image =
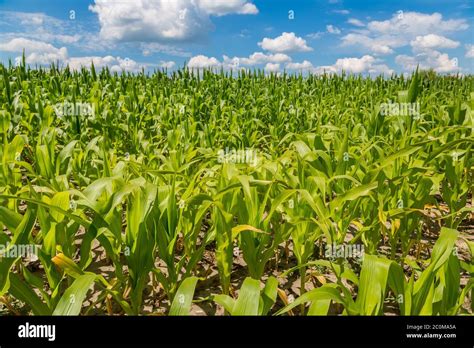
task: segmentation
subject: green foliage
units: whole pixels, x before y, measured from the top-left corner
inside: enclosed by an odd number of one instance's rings
[[[170,307],[169,315],[188,315],[193,301],[218,302],[230,315],[309,314],[384,315],[390,303],[402,315],[452,315],[468,313],[464,301],[472,295],[473,261],[452,251],[464,239],[465,225],[472,229],[474,96],[471,90],[472,76],[439,76],[418,71],[408,79],[395,75],[391,77],[266,75],[241,71],[232,76],[204,71],[197,75],[187,70],[149,75],[111,74],[109,70],[32,69],[22,66],[1,67],[0,120],[0,242],[6,254],[21,245],[40,245],[38,256],[39,271],[31,271],[24,257],[0,257],[0,298],[5,304],[18,299],[24,312],[41,315],[60,314],[69,315],[86,314],[97,308],[108,314],[140,315],[152,297],[159,306]],[[338,257],[327,259],[324,248],[333,244],[349,246],[363,244],[366,255],[362,263]],[[389,101],[419,105],[420,115],[384,115],[380,106]],[[287,282],[296,270],[300,289],[294,302],[287,302],[288,290],[279,289],[276,277]],[[213,278],[220,283],[219,294],[210,296],[209,287]],[[285,304],[284,308],[274,306],[278,293]],[[82,105],[90,105],[92,113],[80,113]],[[245,278],[235,297],[235,284]],[[472,240],[464,242],[472,254]]]

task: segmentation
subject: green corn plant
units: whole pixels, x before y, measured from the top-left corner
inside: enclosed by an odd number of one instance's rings
[[[124,298],[116,285],[110,283],[102,276],[92,272],[84,271],[72,260],[63,254],[57,254],[52,260],[54,264],[64,271],[64,276],[74,279],[70,287],[67,288],[54,309],[53,315],[78,315],[81,311],[82,304],[88,291],[93,285],[102,289],[103,291],[96,302],[103,301],[107,302],[109,296],[113,298],[122,308],[126,314],[133,314],[134,310]]]
[[[159,197],[157,187],[151,184],[147,184],[137,181],[134,192],[128,197],[127,214],[127,219],[128,223],[125,235],[125,244],[128,251],[124,253],[129,267],[130,276],[131,298],[131,305],[136,314],[140,312],[143,296],[143,291],[149,278],[154,265],[154,254],[155,236],[151,228],[154,218],[152,217],[155,200]]]
[[[230,279],[232,270],[233,258],[233,236],[232,232],[233,222],[233,216],[230,212],[232,211],[237,192],[227,189],[231,182],[232,176],[232,168],[225,163],[222,167],[223,175],[219,178],[218,189],[218,195],[214,200],[212,215],[213,222],[211,235],[215,236],[216,246],[216,261],[219,273],[223,294],[228,294],[230,287]]]
[[[31,168],[28,163],[23,162],[21,156],[25,143],[24,138],[17,134],[10,143],[5,136],[4,143],[1,148],[0,152],[2,161],[1,162],[0,178],[2,189],[2,193],[7,194],[15,194],[21,185],[21,170],[20,166],[26,166],[27,168]],[[11,203],[9,208],[12,208]]]
[[[335,263],[328,260],[316,260],[289,269],[282,273],[281,277],[285,277],[295,271],[302,267],[311,267],[315,266],[329,270],[336,276],[337,283],[328,283],[321,286],[310,291],[306,292],[277,312],[276,315],[281,315],[287,313],[298,306],[304,306],[309,303],[306,315],[327,315],[332,304],[338,304],[342,305],[346,314],[350,311],[351,314],[356,312],[355,304],[351,296],[350,292],[345,289],[343,281],[350,281],[356,285],[360,284],[357,276],[347,264]],[[349,295],[346,300],[345,295]],[[305,312],[304,308],[301,312]]]
[[[301,304],[310,303],[308,314],[326,315],[332,302],[343,305],[345,314],[352,315],[382,315],[384,311],[384,304],[389,289],[394,293],[401,315],[450,315],[457,313],[466,295],[471,289],[473,284],[471,279],[464,289],[460,289],[460,263],[458,257],[454,252],[454,244],[458,236],[458,231],[443,227],[440,237],[433,248],[433,253],[428,266],[423,271],[419,271],[417,266],[409,280],[407,280],[400,265],[391,260],[373,255],[365,254],[359,279],[355,278],[353,272],[343,274],[340,269],[333,268],[338,280],[337,283],[323,285],[303,295],[276,314],[283,314]],[[353,281],[358,287],[357,298],[353,300],[351,293],[340,281],[344,278]],[[415,282],[415,272],[420,274]],[[327,263],[319,262],[320,264],[327,265]]]
[[[30,233],[34,226],[37,216],[37,209],[32,205],[25,213],[23,216],[19,216],[12,213],[5,209],[1,210],[2,218],[2,222],[6,224],[10,231],[13,231],[13,235],[11,238],[3,232],[0,234],[2,245],[8,245],[5,251],[6,255],[15,245],[28,244]],[[14,264],[18,262],[21,256],[15,257],[4,257],[3,254],[0,260],[0,294],[3,295],[9,288],[10,276],[10,272]]]
[[[273,235],[266,231],[270,230],[270,218],[265,218],[264,214],[270,197],[270,193],[272,189],[272,184],[267,188],[263,198],[259,198],[258,186],[251,185],[249,178],[245,176],[239,176],[238,179],[242,186],[244,193],[242,198],[237,204],[237,214],[239,222],[243,226],[240,234],[240,241],[239,245],[243,252],[243,257],[246,263],[251,277],[258,280],[262,277],[267,263],[275,254],[275,250],[281,241],[281,237],[278,232]],[[232,231],[238,231],[236,226]],[[274,219],[273,223],[277,223]]]
[[[466,206],[468,194],[473,185],[472,179],[473,175],[472,165],[473,161],[472,154],[472,144],[467,146],[466,150],[456,150],[450,155],[446,155],[443,162],[444,166],[445,179],[441,182],[441,196],[448,206],[450,210],[450,214],[446,218],[446,225],[452,228],[457,228],[467,214],[467,212],[461,212],[461,210]]]
[[[263,289],[260,286],[260,281],[250,278],[245,279],[239,291],[238,298],[235,300],[230,296],[222,294],[214,296],[214,301],[225,308],[228,313],[233,316],[246,316],[267,315],[271,309],[276,300],[278,287],[278,282],[276,278],[270,276],[267,280]]]
[[[422,271],[417,272],[419,275],[416,281],[413,274],[405,285],[405,293],[400,306],[403,314],[408,315],[452,315],[458,311],[462,303],[467,292],[473,287],[472,278],[462,291],[460,287],[460,263],[458,255],[455,251],[455,243],[459,235],[456,230],[446,228],[442,228],[440,236],[434,246],[428,267]],[[400,273],[399,282],[402,275]]]
[[[411,76],[367,77],[352,75],[265,75],[263,71],[216,72],[204,71],[198,74],[186,69],[132,74],[111,72],[109,68],[27,67],[25,56],[19,65],[0,65],[0,244],[5,251],[24,244],[39,244],[38,259],[0,258],[0,312],[43,314],[143,314],[145,301],[170,305],[169,314],[189,315],[193,300],[213,303],[208,297],[193,299],[198,275],[204,294],[217,271],[226,313],[255,314],[255,306],[248,308],[224,296],[235,293],[231,285],[248,276],[244,289],[253,288],[252,303],[263,296],[258,281],[295,272],[299,276],[301,295],[278,312],[314,315],[381,315],[397,309],[401,315],[444,315],[473,314],[462,302],[472,293],[472,261],[452,256],[453,240],[464,241],[472,219],[473,172],[472,151],[473,102],[472,75],[444,76],[419,70]],[[363,244],[367,255],[362,265],[343,258],[325,259],[323,248],[332,243],[343,245]],[[257,151],[259,164],[216,162],[216,151],[226,148]],[[420,115],[382,115],[382,104],[390,100],[396,103],[418,103]],[[86,116],[76,111],[86,102],[95,112]],[[318,275],[314,290],[306,291],[315,271]],[[60,115],[59,108],[71,105],[72,114]],[[259,299],[256,314],[269,314],[271,309],[261,311]],[[111,272],[99,273],[104,265]]]

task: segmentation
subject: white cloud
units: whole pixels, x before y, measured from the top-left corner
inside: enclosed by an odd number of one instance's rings
[[[64,61],[68,56],[68,52],[66,47],[57,48],[48,43],[22,38],[15,38],[6,43],[0,45],[0,50],[10,52],[15,52],[19,53],[25,51],[25,59],[27,64],[50,64],[51,62]]]
[[[369,55],[365,55],[364,57],[358,58],[351,57],[338,59],[335,64],[328,66],[320,66],[312,70],[315,73],[339,73],[343,71],[356,74],[367,73],[375,75],[382,74],[390,75],[394,71],[384,64],[380,64],[379,60],[374,57]]]
[[[395,60],[397,64],[401,66],[404,71],[411,72],[415,70],[418,67],[424,70],[432,69],[439,73],[444,73],[459,72],[462,70],[458,65],[458,58],[450,58],[448,54],[438,51],[439,48],[456,48],[461,44],[458,42],[436,34],[429,34],[422,36],[418,36],[410,42],[413,54],[412,56],[404,54],[396,56]]]
[[[45,65],[49,64],[53,62],[62,61],[67,57],[67,50],[65,47],[61,47],[57,53],[40,53],[34,52],[28,55],[26,55],[26,59],[25,60],[27,64],[41,64]]]
[[[382,21],[370,21],[364,30],[357,29],[342,37],[342,46],[357,46],[362,48],[366,51],[376,54],[392,54],[394,49],[408,45],[413,41],[417,44],[421,45],[425,44],[429,45],[428,40],[417,42],[417,37],[436,35],[441,37],[448,33],[456,31],[466,30],[469,26],[465,19],[454,19],[444,20],[440,13],[427,14],[415,12],[404,12],[400,11],[392,15],[390,19]],[[453,45],[453,41],[437,42],[442,45]],[[353,20],[351,24],[357,24]]]
[[[46,29],[42,27],[39,27],[30,32],[26,33],[14,33],[15,37],[21,36],[29,39],[58,44],[80,44],[82,40],[87,40],[80,34],[76,34],[72,35],[66,34],[60,34],[53,29]]]
[[[416,39],[411,41],[410,44],[414,49],[420,50],[430,48],[430,49],[439,48],[454,48],[459,47],[460,43],[452,40],[445,37],[434,34],[430,34],[423,36],[417,36]]]
[[[247,57],[231,57],[224,55],[222,61],[220,61],[214,57],[209,57],[202,55],[195,56],[191,58],[187,65],[190,69],[215,68],[222,68],[226,70],[237,70],[265,65],[264,67],[266,70],[274,68],[274,69],[281,64],[291,62],[291,57],[285,54],[280,53],[272,54],[267,54],[260,52],[256,52]]]
[[[107,66],[111,72],[115,72],[119,73],[123,71],[130,72],[137,72],[146,66],[141,64],[140,64],[133,60],[128,58],[114,57],[109,55],[104,57],[98,56],[74,57],[69,58],[66,62],[72,70],[78,70],[82,67],[89,68],[93,62],[95,69],[102,69]]]
[[[420,53],[414,56],[402,55],[398,55],[395,60],[397,64],[401,66],[405,71],[414,71],[418,67],[423,70],[432,69],[439,73],[448,73],[462,70],[458,65],[458,60],[455,58],[449,58],[449,55],[435,50],[427,49]]]
[[[159,67],[161,68],[168,69],[173,69],[176,65],[177,64],[173,61],[160,61]]]
[[[29,24],[37,26],[42,25],[45,17],[43,14],[38,14],[32,13],[29,17],[22,20],[21,20],[20,24],[23,25],[29,25]]]
[[[200,8],[204,10],[209,14],[220,16],[229,14],[233,13],[240,14],[258,14],[259,11],[255,5],[245,0],[198,0],[198,4]]]
[[[302,61],[304,62],[298,63],[289,63],[286,65],[286,69],[293,70],[311,70],[314,68],[312,63],[310,61],[306,60]]]
[[[151,43],[140,43],[140,47],[144,56],[149,56],[155,53],[166,53],[164,54],[180,57],[189,57],[193,55],[189,52],[187,52],[182,49],[178,47],[174,47],[173,45],[156,43],[157,42]]]
[[[31,40],[24,38],[16,38],[6,43],[0,44],[0,49],[4,51],[11,52],[22,52],[24,49],[28,54],[28,51],[38,51],[46,53],[51,53],[56,52],[59,50],[52,45],[44,42]]]
[[[265,38],[257,44],[265,50],[269,51],[282,53],[297,52],[303,52],[312,51],[312,48],[308,47],[305,40],[301,38],[296,36],[293,32],[289,33],[285,32],[280,36],[273,39]]]
[[[343,71],[356,74],[365,74],[376,75],[383,74],[390,75],[395,71],[384,64],[378,59],[370,55],[366,55],[360,58],[349,57],[338,59],[333,65],[319,66],[315,67],[310,61],[306,60],[300,63],[289,63],[286,65],[286,69],[291,70],[307,71],[314,74],[332,73],[337,74],[341,73]]]
[[[402,66],[402,68],[406,71],[414,71],[419,65],[419,61],[414,56],[402,55],[398,55],[395,60],[398,65]]]
[[[390,54],[394,52],[391,46],[399,46],[400,42],[395,38],[372,38],[366,35],[362,34],[355,33],[351,33],[346,35],[342,38],[342,46],[356,46],[364,48],[372,52],[373,53],[383,55]]]
[[[0,45],[0,50],[10,52],[20,53],[25,51],[25,60],[27,64],[32,64],[47,65],[58,62],[63,65],[69,65],[70,69],[77,70],[83,66],[90,67],[92,61],[97,69],[102,69],[107,65],[112,72],[120,72],[123,70],[133,72],[137,72],[147,65],[140,64],[131,59],[118,57],[108,56],[103,57],[99,56],[69,57],[67,47],[58,48],[49,43],[23,38],[16,38]],[[21,56],[17,56],[15,60],[17,64],[21,61]]]
[[[323,36],[324,32],[315,32],[313,33],[307,34],[306,37],[313,40],[321,38]]]
[[[474,45],[470,44],[468,44],[464,47],[466,47],[466,52],[465,57],[468,58],[474,58]]]
[[[202,55],[197,55],[199,56],[195,56],[190,59],[187,65],[190,69],[195,69],[214,68],[218,67],[222,64],[214,57],[209,57]]]
[[[287,55],[282,53],[270,54],[266,54],[259,52],[255,52],[247,58],[241,58],[240,60],[243,65],[253,66],[270,62],[271,63],[282,63],[291,61],[291,58]]]
[[[334,65],[337,70],[342,70],[357,73],[361,73],[367,70],[370,65],[375,61],[374,57],[366,55],[361,58],[346,58],[338,59]]]
[[[258,9],[251,2],[243,0],[172,0],[152,0],[130,1],[95,0],[95,4],[88,6],[90,10],[98,15],[100,26],[100,36],[104,39],[114,41],[128,41],[157,42],[184,41],[198,38],[211,30],[213,26],[210,20],[211,15],[220,16],[233,13],[240,14],[253,14],[258,13]]]
[[[380,21],[373,21],[368,23],[368,27],[371,32],[383,34],[389,34],[426,35],[432,33],[441,33],[466,30],[469,26],[465,19],[453,20],[444,20],[440,13],[427,14],[415,12],[396,12],[390,20]]]
[[[267,63],[264,68],[265,71],[268,72],[279,72],[280,70],[280,64],[278,63]]]
[[[33,13],[10,11],[0,11],[0,15],[3,23],[12,26],[16,26],[20,25],[22,32],[8,33],[2,33],[2,36],[14,36],[13,38],[21,37],[37,41],[52,42],[69,44],[78,42],[81,38],[81,35],[76,33],[73,36],[65,33],[66,25],[63,21],[47,15],[43,13]]]
[[[343,70],[348,72],[357,73],[362,73],[366,72],[371,73],[385,73],[389,74],[393,73],[393,70],[382,64],[376,64],[377,60],[372,56],[366,55],[360,58],[346,58],[338,59],[335,64],[334,67],[339,71]]]
[[[306,60],[299,63],[293,63],[291,57],[282,53],[267,54],[260,52],[256,52],[246,57],[231,57],[223,56],[222,62],[216,58],[203,55],[198,55],[191,58],[186,66],[192,69],[213,68],[236,69],[247,67],[264,66],[265,72],[280,72],[283,63],[288,70],[306,70],[312,73],[319,73],[323,71],[338,73],[344,70],[348,72],[376,74],[383,73],[389,74],[393,72],[378,59],[368,55],[358,58],[346,58],[338,59],[334,65],[318,67],[314,67],[310,61]],[[0,49],[11,52],[20,52],[25,49],[28,63],[48,64],[57,60],[63,65],[69,65],[71,69],[77,70],[83,67],[90,67],[92,62],[97,69],[101,69],[107,66],[112,72],[135,72],[152,65],[137,62],[133,59],[110,56],[99,56],[69,57],[66,47],[58,48],[48,43],[21,38],[17,38],[0,45]],[[176,66],[175,61],[161,61],[154,66],[171,69]],[[440,55],[438,59],[441,71],[448,70],[444,56]],[[410,59],[405,59],[408,65]],[[398,60],[403,61],[403,56]]]
[[[332,34],[336,34],[337,35],[341,33],[341,30],[338,28],[332,25],[327,25],[326,28],[328,33]]]
[[[326,31],[324,32],[319,31],[317,32],[311,33],[306,35],[306,37],[313,40],[321,38],[323,35],[328,34],[333,34],[337,35],[341,34],[341,30],[337,27],[333,25],[327,25],[326,27]]]
[[[40,12],[30,12],[8,11],[0,11],[3,20],[9,23],[21,24],[21,26],[36,27],[45,26],[43,25],[60,27],[62,21],[55,18]]]
[[[200,55],[198,56],[192,57],[188,64],[188,67],[193,68],[209,68],[222,67],[227,70],[236,70],[247,67],[254,67],[270,63],[273,64],[277,64],[291,62],[291,57],[285,54],[280,53],[272,54],[267,54],[260,52],[256,52],[247,57],[229,57],[224,55],[221,63],[217,58]]]
[[[126,1],[118,2],[110,0],[95,0],[95,5],[88,6],[91,11],[97,13],[101,28],[100,32],[100,36],[104,39],[115,41],[151,41],[184,40],[197,37],[200,33],[207,32],[211,27],[211,23],[207,14],[197,6],[194,1],[188,0],[177,0],[173,1],[159,0]]]
[[[343,15],[347,15],[351,12],[349,11],[344,9],[342,10],[334,10],[331,12]]]
[[[242,66],[241,60],[246,58],[242,58],[236,57],[231,58],[225,55],[223,57],[223,62],[220,64],[227,70],[239,70]]]
[[[53,39],[59,42],[67,44],[77,43],[81,38],[81,35],[77,34],[73,35],[66,35],[56,34]]]
[[[77,47],[83,50],[94,50],[99,51],[111,48],[108,42],[100,39],[97,34],[87,31],[81,24],[79,27],[75,21],[65,19],[61,20],[42,13],[33,13],[10,11],[0,11],[1,24],[7,28],[11,28],[15,31],[7,32],[5,29],[0,35],[0,42],[5,42],[19,37],[35,41],[40,41],[49,43],[56,46],[67,45]]]
[[[347,23],[351,24],[358,27],[363,27],[366,25],[360,20],[355,18],[351,18],[347,20]]]

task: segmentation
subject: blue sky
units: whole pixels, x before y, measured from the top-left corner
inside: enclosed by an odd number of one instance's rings
[[[175,69],[186,64],[192,68],[212,67],[225,69],[260,68],[269,71],[306,71],[314,73],[346,71],[372,75],[409,72],[418,66],[427,69],[431,68],[441,73],[459,73],[469,74],[474,72],[474,11],[470,0],[400,0],[396,1],[304,0],[285,1],[281,0],[78,0],[2,0],[0,4],[0,60],[6,62],[10,59],[15,62],[24,50],[29,65],[48,65],[52,61],[75,68],[93,63],[98,68],[108,66],[114,71],[139,71],[143,68],[149,71],[162,68]]]

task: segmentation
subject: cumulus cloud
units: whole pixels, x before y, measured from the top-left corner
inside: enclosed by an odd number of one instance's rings
[[[466,51],[465,56],[467,58],[474,58],[474,45],[470,44],[468,44],[464,47],[466,47]]]
[[[326,31],[323,32],[321,31],[316,32],[312,33],[306,35],[306,37],[313,40],[318,39],[327,34],[332,34],[337,35],[341,34],[341,30],[337,27],[333,25],[327,25],[326,27]]]
[[[304,62],[298,63],[289,63],[286,65],[286,69],[291,70],[311,70],[314,68],[312,63],[310,61],[306,60],[302,61]]]
[[[115,41],[150,41],[183,40],[196,37],[200,33],[207,32],[211,27],[211,23],[207,14],[197,6],[190,0],[178,0],[174,1],[158,0],[146,0],[135,2],[131,1],[117,2],[109,0],[95,0],[95,5],[88,6],[90,10],[98,15],[99,22],[101,27],[100,32],[100,36],[105,39]]]
[[[267,63],[264,68],[265,71],[270,73],[275,72],[279,72],[280,70],[280,64],[278,63]]]
[[[155,53],[163,53],[169,55],[180,57],[189,57],[193,55],[189,52],[185,51],[181,48],[173,46],[174,45],[156,43],[155,41],[151,43],[141,43],[140,46],[143,56],[147,57]]]
[[[157,42],[184,41],[198,38],[213,28],[210,18],[211,15],[220,16],[233,13],[240,14],[253,14],[258,13],[258,9],[250,2],[243,0],[172,0],[149,0],[116,2],[112,0],[95,0],[95,4],[88,6],[90,10],[98,15],[100,26],[100,36],[104,39],[115,41],[153,41]]]
[[[245,0],[199,0],[198,3],[199,7],[209,14],[219,16],[235,13],[238,14],[258,14],[258,10],[256,6],[252,3]]]
[[[224,55],[224,63],[227,63],[231,61],[235,64],[239,65],[250,66],[254,66],[262,64],[271,63],[282,63],[291,61],[291,59],[288,55],[280,53],[272,54],[265,54],[261,52],[256,52],[252,54],[247,58],[245,57],[236,57],[230,58]]]
[[[306,60],[300,63],[294,62],[289,63],[286,65],[286,69],[291,70],[307,71],[307,72],[315,74],[331,73],[338,74],[344,71],[349,73],[377,75],[382,74],[390,75],[395,71],[384,64],[382,64],[381,60],[369,55],[358,58],[354,57],[349,57],[337,59],[333,65],[319,66],[314,66],[310,61]]]
[[[265,50],[273,52],[283,53],[298,52],[305,52],[312,51],[312,48],[307,46],[306,40],[300,37],[298,37],[293,33],[283,32],[280,36],[273,39],[269,38],[265,38],[257,44]]]
[[[51,62],[62,61],[66,60],[68,56],[68,52],[66,47],[57,48],[47,42],[36,41],[24,38],[16,38],[0,45],[0,50],[8,52],[15,52],[19,53],[24,51],[26,63],[31,64],[50,64]]]
[[[123,70],[132,72],[136,72],[147,66],[144,64],[140,64],[133,60],[128,58],[114,57],[109,55],[104,57],[96,56],[70,57],[66,47],[58,48],[49,43],[23,38],[16,38],[0,45],[0,50],[8,52],[20,53],[25,52],[25,60],[27,64],[32,64],[47,65],[58,62],[63,65],[69,65],[70,69],[77,70],[83,66],[89,68],[92,62],[97,69],[102,69],[107,65],[112,72],[120,72]],[[17,64],[21,61],[21,56],[17,56],[15,60]]]
[[[409,72],[413,71],[418,67],[424,70],[432,69],[439,73],[447,73],[459,71],[461,70],[458,64],[458,60],[455,58],[450,58],[447,53],[442,53],[437,50],[427,49],[420,53],[413,56],[403,55],[398,55],[395,59],[396,63],[401,66],[404,70]]]
[[[394,71],[384,64],[381,64],[379,60],[372,56],[368,55],[364,55],[363,57],[359,58],[353,57],[341,58],[336,60],[335,64],[328,66],[320,66],[313,69],[313,73],[340,73],[343,71],[351,73],[358,74],[366,73],[376,75],[380,74],[384,74],[391,75]]]
[[[327,25],[326,28],[328,33],[332,34],[336,34],[337,35],[341,33],[341,30],[338,28],[332,25]]]
[[[430,48],[428,49],[441,48],[457,48],[460,44],[459,42],[446,38],[446,37],[434,34],[430,34],[423,36],[418,36],[409,43],[415,49],[420,50]]]
[[[131,59],[127,58],[115,57],[109,55],[104,57],[98,56],[72,57],[67,60],[67,63],[72,70],[78,70],[82,67],[89,68],[93,62],[95,68],[102,69],[108,67],[111,72],[115,72],[119,73],[123,71],[130,72],[137,72],[146,66],[142,65]]]
[[[237,70],[243,68],[247,68],[261,66],[270,63],[269,67],[275,67],[277,64],[291,62],[291,57],[285,54],[280,53],[272,54],[267,54],[260,52],[256,52],[246,57],[229,57],[225,55],[223,56],[223,60],[221,61],[214,57],[209,57],[202,55],[195,56],[191,58],[187,65],[189,68],[196,69],[221,67],[227,70]]]
[[[391,47],[397,47],[402,45],[401,41],[395,37],[379,38],[373,38],[363,34],[353,33],[345,35],[342,39],[342,46],[356,46],[364,48],[368,50],[373,53],[383,55],[391,54],[395,51]]]
[[[266,72],[281,72],[283,65],[285,69],[292,71],[302,71],[315,74],[330,73],[340,73],[344,71],[349,73],[377,75],[382,74],[390,75],[394,72],[378,58],[368,55],[358,58],[349,57],[338,59],[333,65],[321,66],[314,66],[310,61],[306,60],[299,62],[292,62],[291,58],[284,54],[279,54],[267,55],[260,52],[256,52],[247,58],[243,57],[235,57],[231,58],[224,55],[222,62],[214,57],[209,57],[201,55],[193,57],[188,63],[188,67],[196,69],[209,68],[222,68],[226,70],[233,70],[244,69],[250,67],[262,66]]]
[[[23,50],[28,51],[38,51],[46,53],[56,53],[59,49],[48,43],[37,41],[32,40],[24,38],[15,38],[6,43],[0,43],[0,49],[4,51],[11,52],[22,52]]]
[[[220,66],[222,64],[214,57],[208,57],[203,55],[199,55],[191,58],[187,64],[188,68],[193,69],[215,68]]]
[[[469,26],[465,19],[449,19],[445,20],[440,13],[427,14],[415,12],[404,12],[400,11],[392,15],[390,19],[382,21],[370,21],[363,30],[357,29],[342,37],[342,46],[357,46],[374,54],[390,54],[394,53],[394,49],[408,45],[412,43],[419,46],[424,45],[432,45],[451,46],[456,42],[446,38],[443,36],[452,32],[466,30]],[[351,24],[356,25],[356,23],[361,24],[353,20]],[[443,38],[447,40],[439,39]]]
[[[348,23],[355,26],[360,27],[364,27],[365,25],[362,21],[355,18],[351,18],[347,20],[347,24]]]
[[[173,69],[176,65],[177,64],[173,61],[160,61],[159,67],[161,68],[168,69]]]
[[[427,14],[415,12],[407,12],[399,11],[393,15],[391,19],[383,21],[372,21],[368,23],[368,29],[375,33],[388,34],[399,33],[397,34],[425,35],[431,33],[439,33],[452,32],[462,30],[466,30],[469,26],[466,20],[462,19],[452,20],[444,20],[440,13]]]

